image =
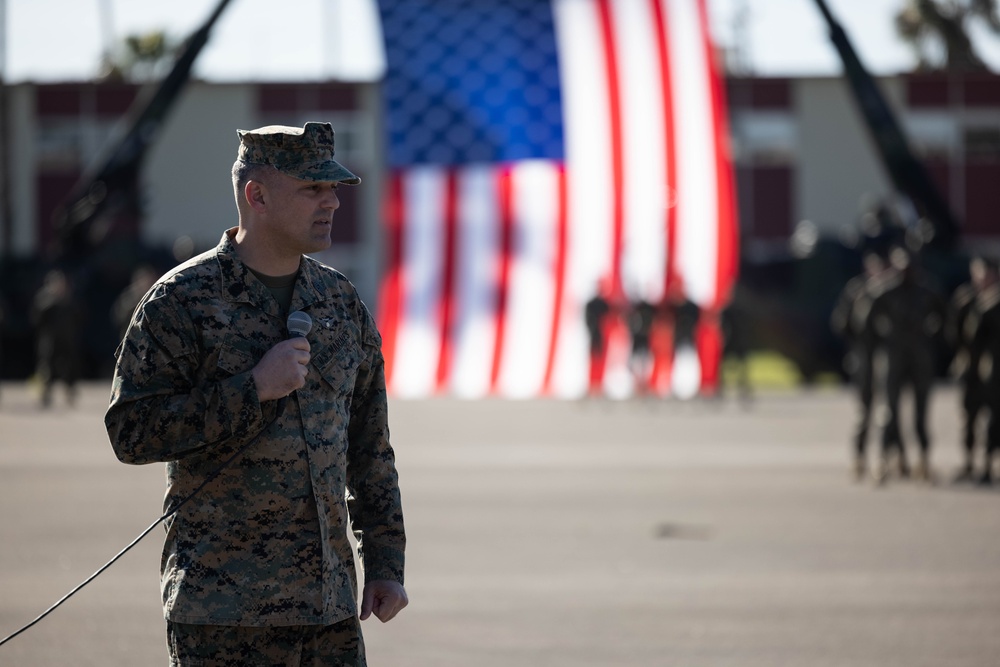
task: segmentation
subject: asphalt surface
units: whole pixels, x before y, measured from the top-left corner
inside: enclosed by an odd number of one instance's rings
[[[435,400],[392,403],[390,413],[408,532],[407,588],[411,605],[389,624],[364,623],[370,665],[396,667],[622,666],[859,667],[996,667],[1000,660],[1000,489],[949,482],[959,463],[957,394],[944,387],[932,399],[935,484],[892,479],[882,489],[849,476],[847,437],[853,416],[850,395],[838,390],[760,396],[748,409],[731,402],[524,402]],[[0,638],[31,620],[110,559],[159,516],[163,489],[163,466],[129,467],[116,462],[101,421],[109,387],[97,382],[85,388],[77,407],[41,411],[27,385],[5,383],[0,390]],[[158,528],[120,561],[33,628],[0,647],[0,665],[129,667],[167,664],[157,570],[162,531]]]

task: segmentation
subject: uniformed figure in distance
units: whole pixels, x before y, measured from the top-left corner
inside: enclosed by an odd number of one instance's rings
[[[875,335],[865,324],[875,294],[879,291],[885,267],[882,258],[872,252],[863,256],[863,272],[849,281],[841,292],[831,316],[831,328],[844,339],[847,350],[844,361],[845,369],[857,392],[859,417],[853,435],[853,473],[856,480],[861,480],[867,468],[867,445],[874,394],[874,356],[877,340]]]
[[[975,448],[979,416],[986,411],[985,388],[978,364],[973,364],[971,345],[979,319],[983,293],[998,281],[997,269],[994,263],[981,257],[975,257],[969,263],[970,281],[960,286],[955,292],[951,300],[947,332],[950,345],[955,353],[951,370],[958,380],[962,391],[964,463],[954,481],[969,481],[973,479]]]
[[[71,405],[75,403],[81,363],[81,349],[80,332],[83,321],[82,311],[76,301],[68,275],[60,269],[53,269],[46,274],[43,284],[34,297],[31,314],[37,341],[37,360],[36,373],[42,385],[41,406],[47,408],[52,405],[54,386],[58,380],[65,384],[67,402]]]
[[[984,405],[989,411],[989,419],[986,434],[985,458],[979,482],[984,485],[992,484],[994,459],[1000,451],[1000,283],[995,279],[996,264],[991,262],[987,265],[994,274],[992,281],[976,296],[975,320],[971,323],[970,366],[978,375],[982,383]]]
[[[935,372],[935,346],[943,332],[947,308],[942,297],[923,280],[913,258],[901,247],[890,252],[890,262],[893,271],[886,279],[879,293],[873,298],[867,321],[885,354],[886,364],[885,382],[886,408],[882,421],[882,453],[874,475],[880,484],[886,480],[890,453],[898,454],[899,469],[902,476],[909,476],[909,468],[902,436],[900,418],[901,397],[904,386],[909,386],[913,394],[913,417],[920,455],[915,476],[922,481],[931,480],[930,457],[930,438],[927,425],[927,409]]]
[[[609,301],[610,293],[609,281],[602,280],[595,294],[586,302],[584,310],[585,325],[587,329],[589,342],[588,373],[588,394],[593,397],[602,395],[602,383],[607,353],[606,344],[606,335],[609,323],[609,319],[613,314],[613,309]]]
[[[306,255],[330,247],[339,184],[357,184],[360,179],[334,160],[334,133],[330,124],[309,122],[302,128],[275,126],[239,132],[240,147],[232,172],[240,225],[225,232],[216,248],[189,260],[160,278],[140,303],[119,349],[106,425],[117,457],[129,464],[167,462],[166,510],[173,509],[247,442],[249,446],[167,521],[161,569],[161,584],[171,666],[322,665],[366,665],[360,621],[373,614],[385,623],[408,603],[403,583],[405,537],[393,450],[390,446],[381,341],[373,319],[346,277]],[[310,315],[313,325],[305,337],[288,337],[286,317],[297,310]],[[347,530],[357,536],[365,575],[359,610],[355,567]]]
[[[635,390],[637,395],[646,395],[650,390],[650,375],[652,368],[651,336],[656,314],[656,309],[654,305],[642,297],[631,304],[627,321],[632,343],[629,361],[629,366],[635,381]]]

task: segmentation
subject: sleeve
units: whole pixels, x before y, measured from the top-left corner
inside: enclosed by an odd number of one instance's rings
[[[369,313],[364,312],[363,341],[364,359],[359,368],[352,401],[348,456],[347,477],[349,513],[364,567],[366,580],[393,580],[403,584],[405,537],[397,472],[389,436],[384,368],[380,337]]]
[[[251,372],[247,371],[227,377],[200,381],[201,352],[194,323],[174,297],[162,295],[147,299],[139,308],[118,351],[113,381],[110,405],[105,417],[105,423],[115,455],[124,463],[141,464],[178,460],[234,438],[251,436],[261,431],[266,423]]]

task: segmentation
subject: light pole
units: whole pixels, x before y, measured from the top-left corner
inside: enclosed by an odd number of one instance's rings
[[[12,255],[13,226],[10,196],[10,153],[8,107],[8,87],[6,77],[6,47],[7,23],[6,0],[0,0],[0,247],[0,260],[8,260]]]
[[[101,75],[110,72],[114,62],[114,52],[115,38],[113,12],[111,0],[98,0],[99,24],[101,39],[102,52]]]

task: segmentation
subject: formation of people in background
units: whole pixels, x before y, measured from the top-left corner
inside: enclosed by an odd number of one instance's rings
[[[954,354],[953,370],[962,386],[964,463],[955,480],[992,483],[992,459],[1000,443],[1000,404],[1000,366],[993,368],[1000,341],[1000,292],[995,261],[976,257],[970,265],[971,281],[957,290],[950,303],[924,277],[918,259],[902,247],[896,247],[885,258],[874,254],[865,255],[863,273],[845,285],[830,320],[835,331],[844,337],[847,348],[844,365],[858,395],[858,419],[852,434],[852,468],[855,478],[861,481],[869,470],[868,442],[874,404],[882,402],[878,422],[880,448],[870,472],[877,483],[884,484],[891,473],[931,482],[931,443],[928,425],[928,404],[935,377],[939,349],[948,344]],[[912,470],[903,436],[901,401],[906,388],[912,396],[912,431],[916,435],[918,460]],[[975,460],[979,417],[986,411],[989,415],[984,458],[977,474]]]
[[[924,277],[918,260],[900,246],[888,252],[865,254],[862,273],[847,283],[832,311],[831,326],[846,342],[845,369],[856,394],[857,418],[851,430],[851,470],[856,480],[871,478],[882,485],[893,475],[930,482],[933,478],[928,406],[934,382],[943,370],[942,355],[952,360],[950,371],[961,393],[962,428],[955,436],[962,451],[962,463],[953,481],[992,484],[995,459],[1000,448],[1000,362],[1000,285],[1000,271],[995,260],[977,256],[969,262],[969,280],[954,291],[949,302]],[[680,374],[685,352],[697,363],[694,340],[704,313],[677,288],[658,301],[614,297],[605,283],[582,308],[590,340],[589,395],[603,395],[609,336],[616,326],[618,339],[629,341],[627,368],[632,377],[633,395],[681,395],[658,379]],[[66,404],[75,404],[81,369],[84,312],[65,272],[54,268],[46,273],[32,301],[30,315],[36,349],[35,372],[41,408],[53,407],[60,383],[64,386]],[[719,315],[726,359],[730,359],[741,398],[751,398],[746,359],[748,352],[743,330],[747,313],[739,314],[737,298]],[[139,265],[130,282],[114,302],[109,315],[118,333],[126,331],[136,304],[160,273],[149,265]],[[904,398],[912,397],[912,410],[903,410]],[[915,435],[915,447],[907,448],[907,434]],[[0,324],[4,317],[4,304],[0,303]],[[905,414],[913,422],[902,424]]]
[[[666,393],[683,398],[689,398],[696,394],[700,386],[698,354],[696,347],[696,335],[703,315],[700,307],[686,296],[681,286],[674,287],[662,300],[655,303],[642,297],[630,301],[624,296],[615,297],[605,280],[584,306],[584,318],[590,340],[589,377],[589,396],[600,396],[604,394],[604,379],[607,363],[608,341],[614,327],[621,327],[623,336],[627,336],[629,343],[627,368],[632,377],[632,393],[637,396]],[[670,377],[670,387],[665,391],[659,386],[661,377]],[[737,325],[730,321],[728,329],[735,333]]]

